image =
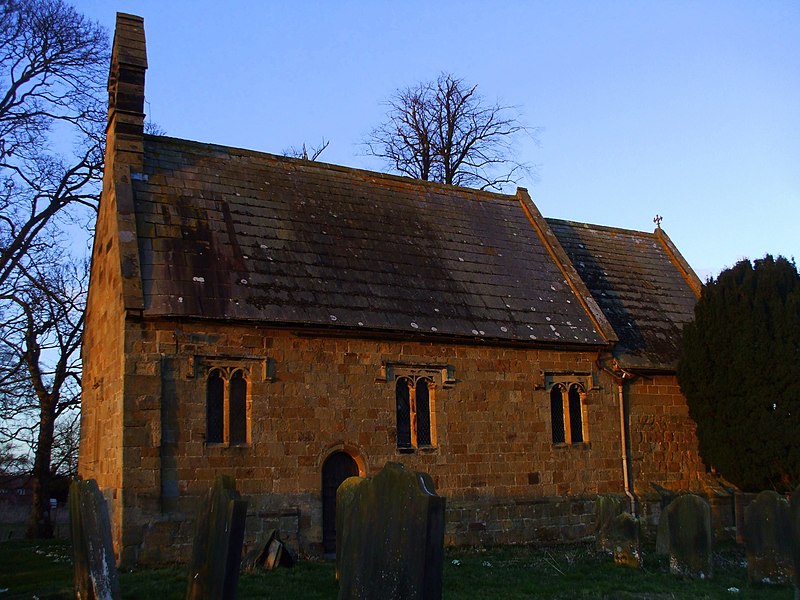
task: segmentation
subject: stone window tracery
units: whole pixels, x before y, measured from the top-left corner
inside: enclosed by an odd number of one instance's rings
[[[566,377],[551,378],[548,383],[552,434],[552,443],[557,444],[580,444],[589,442],[588,425],[588,414],[586,384]]]
[[[250,444],[250,401],[248,393],[249,374],[246,369],[238,367],[213,367],[208,370],[206,381],[206,442],[210,444],[241,445]]]
[[[446,365],[426,365],[384,363],[381,367],[380,375],[376,379],[376,383],[393,383],[395,395],[396,419],[396,439],[397,447],[400,452],[412,452],[418,449],[437,448],[436,404],[438,391],[451,388],[456,382],[454,368]]]
[[[401,449],[405,449],[435,446],[435,413],[433,409],[435,405],[435,385],[429,377],[423,376],[397,376],[396,381],[397,432],[397,446]]]

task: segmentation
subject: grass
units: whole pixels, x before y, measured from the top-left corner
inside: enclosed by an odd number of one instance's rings
[[[566,546],[540,546],[481,549],[450,549],[446,551],[444,570],[444,600],[458,600],[496,598],[507,600],[527,599],[577,600],[636,600],[729,599],[790,600],[793,595],[791,586],[751,585],[747,581],[743,550],[738,547],[723,548],[715,553],[715,575],[713,580],[701,581],[675,578],[669,574],[666,559],[655,556],[651,549],[646,553],[643,570],[634,570],[614,565],[607,556],[596,553],[589,544],[574,544]],[[62,540],[36,541],[19,540],[0,543],[0,600],[13,598],[72,599],[72,571],[69,543]],[[241,575],[238,598],[291,598],[301,600],[334,600],[337,594],[333,563],[306,559],[293,568]],[[185,566],[170,566],[157,569],[142,569],[120,574],[123,599],[140,599],[179,600],[185,597],[186,571]]]

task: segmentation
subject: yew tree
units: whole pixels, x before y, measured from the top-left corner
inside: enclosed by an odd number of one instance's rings
[[[741,489],[754,492],[766,489],[789,491],[800,483],[800,320],[800,276],[794,263],[782,257],[767,256],[756,261],[743,260],[706,283],[695,309],[695,320],[685,326],[678,372],[679,383],[697,427],[701,454],[705,462]]]

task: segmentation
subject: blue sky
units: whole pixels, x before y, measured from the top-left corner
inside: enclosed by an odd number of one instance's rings
[[[386,170],[380,160],[365,155],[360,142],[386,115],[383,102],[396,88],[435,78],[443,70],[476,84],[485,98],[518,107],[527,125],[542,128],[538,145],[527,139],[519,147],[519,159],[538,165],[538,176],[521,181],[545,216],[646,231],[654,229],[653,216],[663,215],[663,227],[702,279],[742,259],[777,253],[800,259],[797,229],[800,222],[800,2],[792,0],[626,2],[597,0],[589,2],[353,1],[301,2],[78,0],[75,7],[113,31],[116,10],[144,16],[148,46],[147,105],[148,115],[172,136],[276,153],[305,142],[313,147],[324,137],[331,144],[319,160],[361,168]]]

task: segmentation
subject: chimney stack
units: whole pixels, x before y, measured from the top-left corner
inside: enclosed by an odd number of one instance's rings
[[[106,162],[107,169],[121,163],[127,164],[134,173],[142,170],[145,85],[145,72],[147,68],[146,43],[142,17],[123,13],[117,13],[116,24],[108,83],[109,100],[108,109]]]

